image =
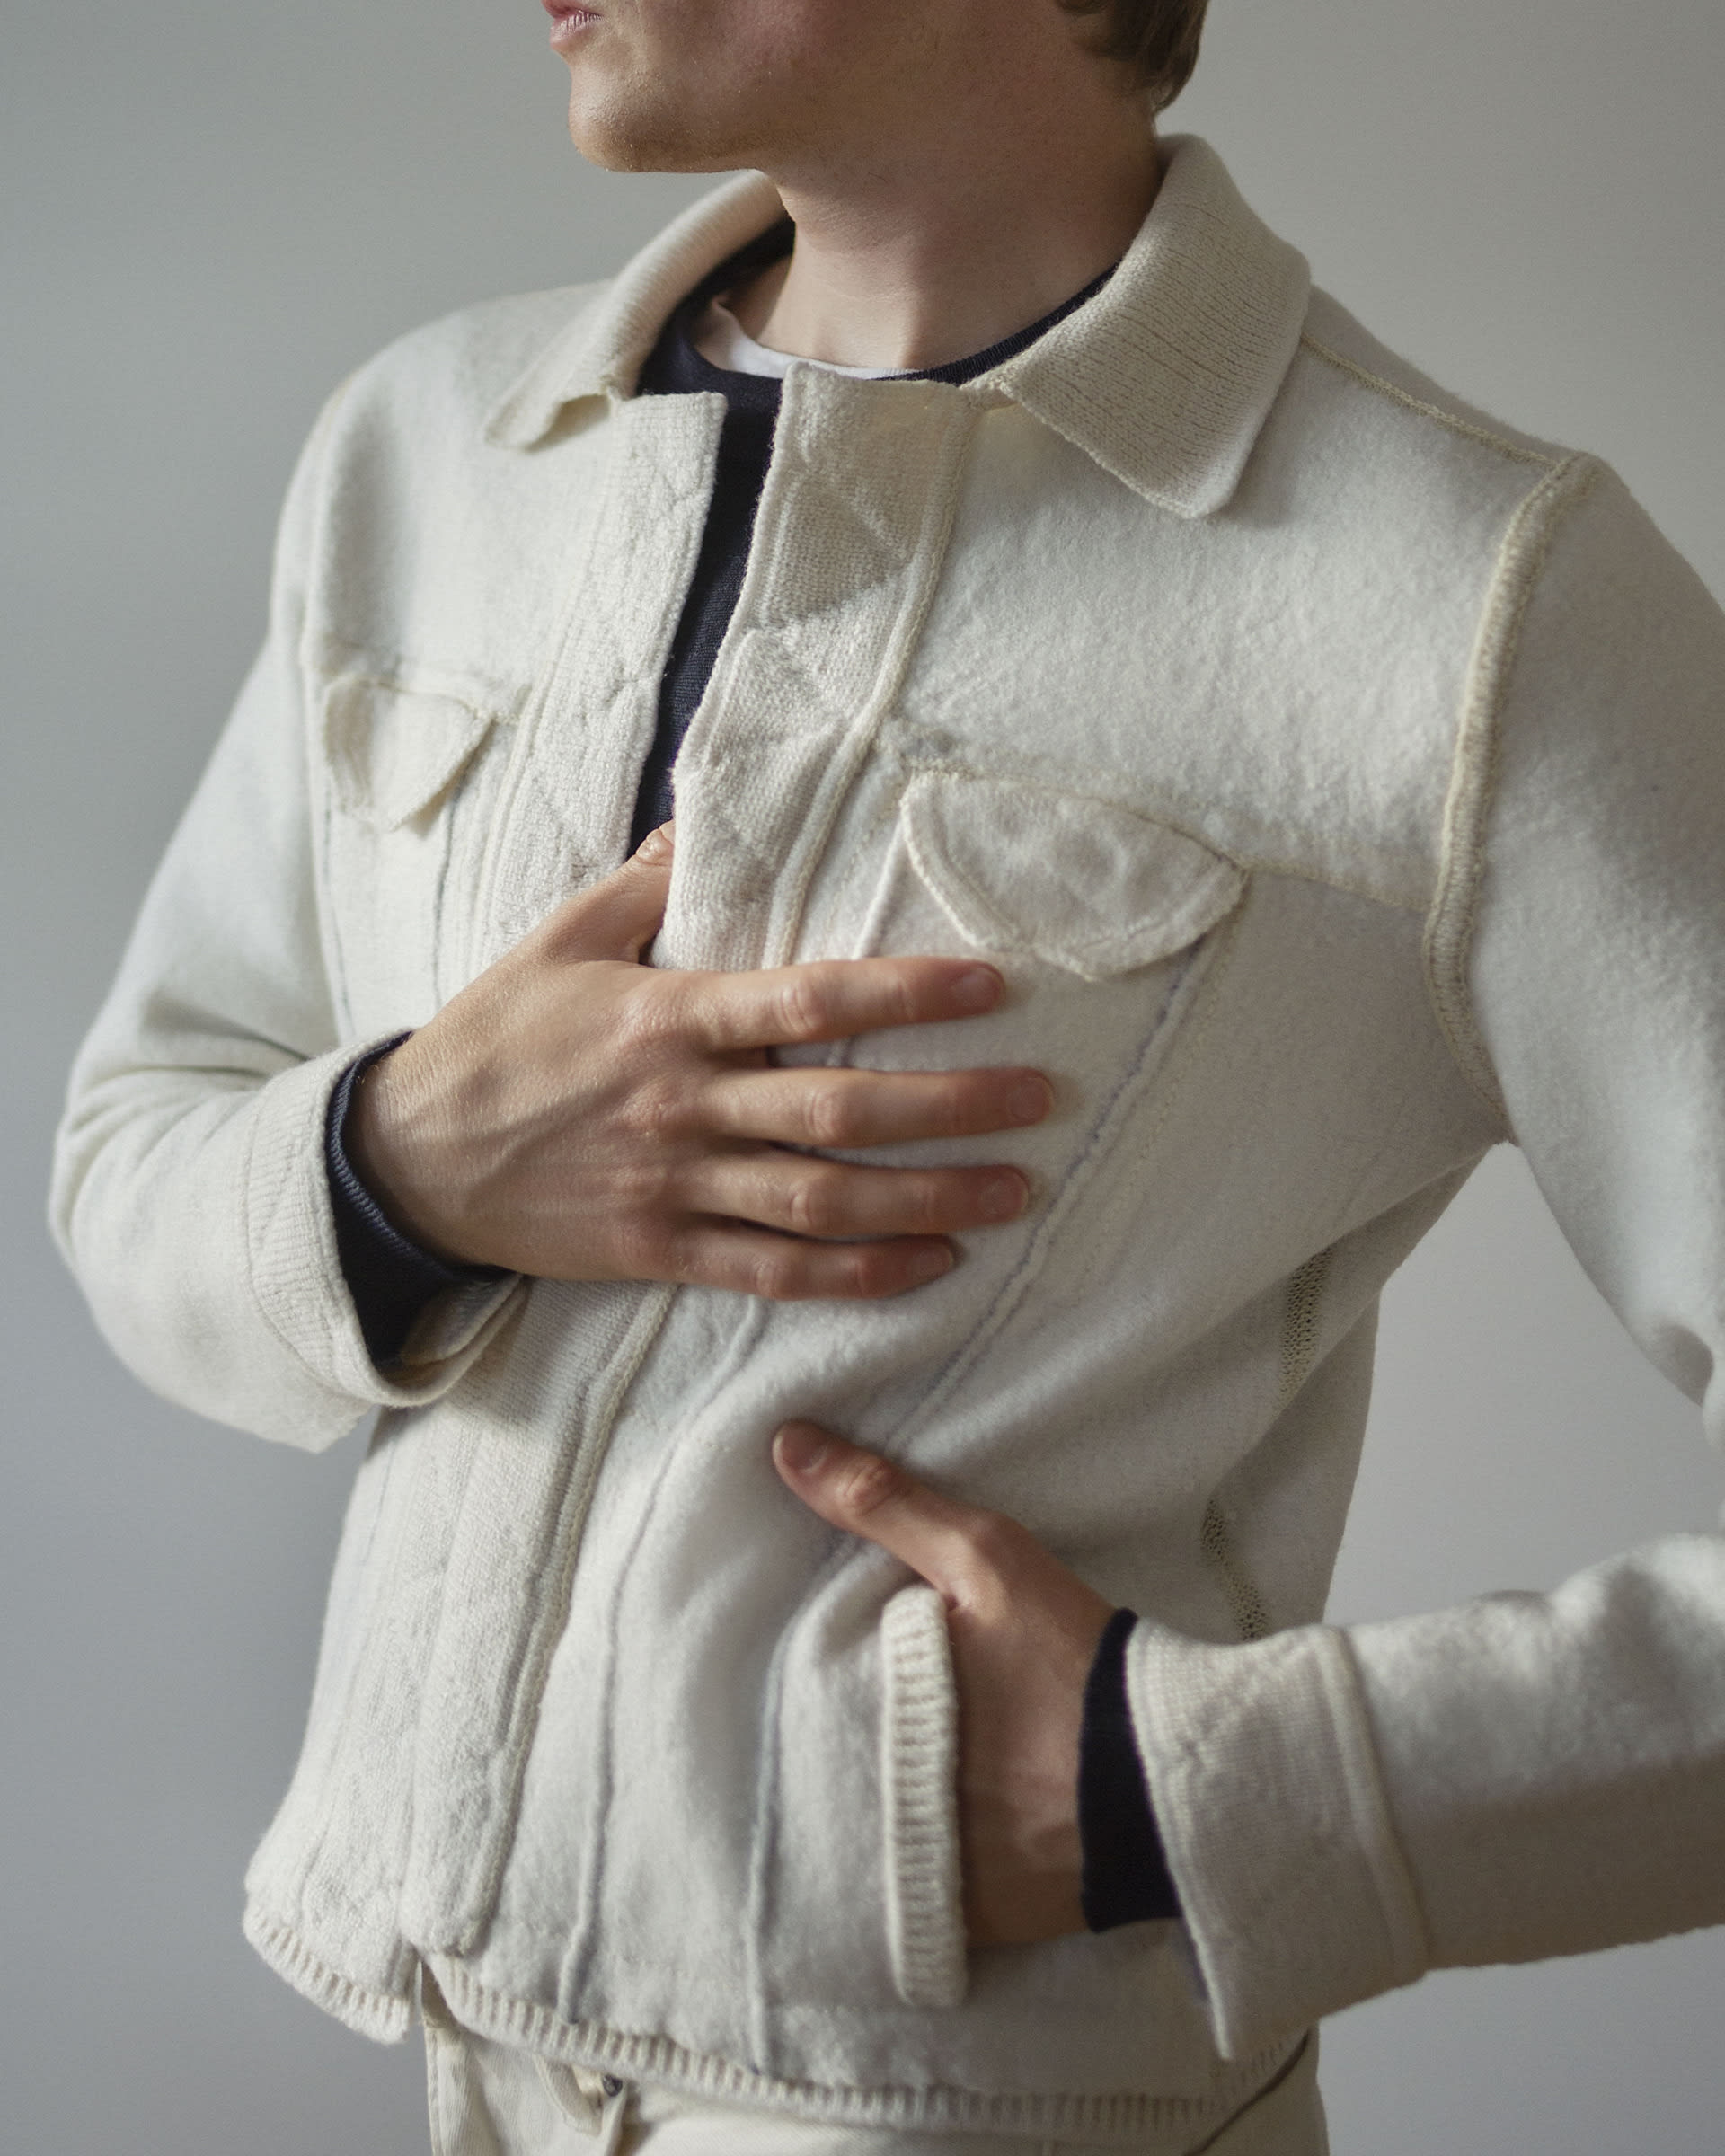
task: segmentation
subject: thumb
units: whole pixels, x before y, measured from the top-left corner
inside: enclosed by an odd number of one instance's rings
[[[674,852],[674,825],[668,822],[651,832],[631,859],[610,875],[558,907],[543,924],[543,932],[560,959],[636,960],[661,925],[668,891]]]
[[[784,1482],[809,1508],[830,1524],[873,1542],[910,1567],[953,1604],[968,1599],[979,1568],[986,1568],[993,1532],[1006,1525],[995,1515],[934,1492],[891,1462],[853,1445],[810,1422],[783,1425],[774,1439],[774,1462]]]

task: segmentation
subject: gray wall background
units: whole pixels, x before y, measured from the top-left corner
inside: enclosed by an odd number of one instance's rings
[[[65,1066],[259,631],[271,522],[297,441],[332,382],[396,331],[473,297],[601,274],[696,190],[696,181],[608,179],[581,166],[561,133],[563,74],[531,0],[293,0],[274,9],[174,0],[121,13],[10,0],[0,95],[0,219],[4,219],[4,1431],[0,2141],[31,2156],[280,2156],[309,2150],[395,2156],[423,2148],[416,2058],[352,2039],[279,1985],[237,1936],[238,1878],[291,1765],[352,1442],[314,1461],[226,1433],[149,1400],[106,1357],[40,1230],[45,1151]],[[1718,591],[1725,591],[1725,280],[1723,277],[1725,13],[1715,0],[1216,0],[1206,65],[1175,119],[1214,138],[1256,204],[1377,332],[1478,403],[1610,457]],[[1689,1407],[1639,1361],[1556,1236],[1517,1159],[1496,1154],[1391,1293],[1375,1426],[1334,1604],[1342,1618],[1425,1606],[1498,1586],[1542,1586],[1628,1542],[1715,1523],[1722,1481]],[[1328,2085],[1338,2156],[1720,2156],[1725,1934],[1530,1969],[1450,1974],[1342,2017],[1327,2031]]]

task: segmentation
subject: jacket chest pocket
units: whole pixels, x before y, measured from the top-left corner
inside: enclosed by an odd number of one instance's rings
[[[450,915],[473,879],[462,872],[484,822],[483,801],[496,782],[498,714],[475,701],[417,690],[367,676],[349,674],[330,684],[323,700],[321,746],[328,799],[325,870],[332,943],[347,1025],[355,1038],[425,1022],[457,985],[448,959]]]
[[[1190,836],[1119,805],[1048,787],[943,771],[919,772],[907,785],[861,941],[861,951],[986,957],[1006,978],[1008,996],[986,1019],[871,1035],[852,1045],[848,1058],[871,1068],[923,1068],[1030,1064],[1055,1082],[1057,1113],[1036,1131],[1013,1135],[1011,1155],[1034,1170],[1064,1175],[1121,1088],[1165,1036],[1216,929],[1238,906],[1246,880],[1237,865]],[[939,1150],[948,1158],[1000,1157],[1000,1140],[965,1141]]]

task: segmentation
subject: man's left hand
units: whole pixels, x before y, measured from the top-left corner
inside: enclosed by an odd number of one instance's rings
[[[945,1599],[960,1710],[960,1756],[959,1795],[967,1926],[973,1945],[1030,1943],[1083,1930],[1077,1774],[1085,1680],[1112,1607],[1010,1518],[960,1503],[916,1481],[897,1465],[806,1422],[788,1424],[774,1437],[774,1464],[794,1493],[828,1524],[874,1542],[907,1564]]]

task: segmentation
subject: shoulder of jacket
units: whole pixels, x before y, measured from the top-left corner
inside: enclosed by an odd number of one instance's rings
[[[1482,413],[1386,349],[1327,295],[1313,296],[1301,340],[1225,526],[1248,559],[1264,675],[1253,694],[1277,718],[1250,770],[1278,773],[1272,823],[1287,862],[1300,871],[1424,913],[1442,874],[1459,733],[1478,704],[1482,676],[1508,664],[1518,621],[1554,540],[1597,465]]]
[[[1431,463],[1447,463],[1480,475],[1498,473],[1507,492],[1516,497],[1537,484],[1541,476],[1571,461],[1574,451],[1517,429],[1453,394],[1377,340],[1330,295],[1314,290],[1295,367],[1316,371],[1339,394],[1339,411],[1356,425],[1374,420],[1378,437]]]
[[[398,413],[421,419],[429,406],[454,420],[470,415],[476,432],[499,398],[548,345],[565,335],[608,292],[608,279],[481,301],[417,327],[396,339],[359,367],[336,392],[335,424],[385,420]]]

